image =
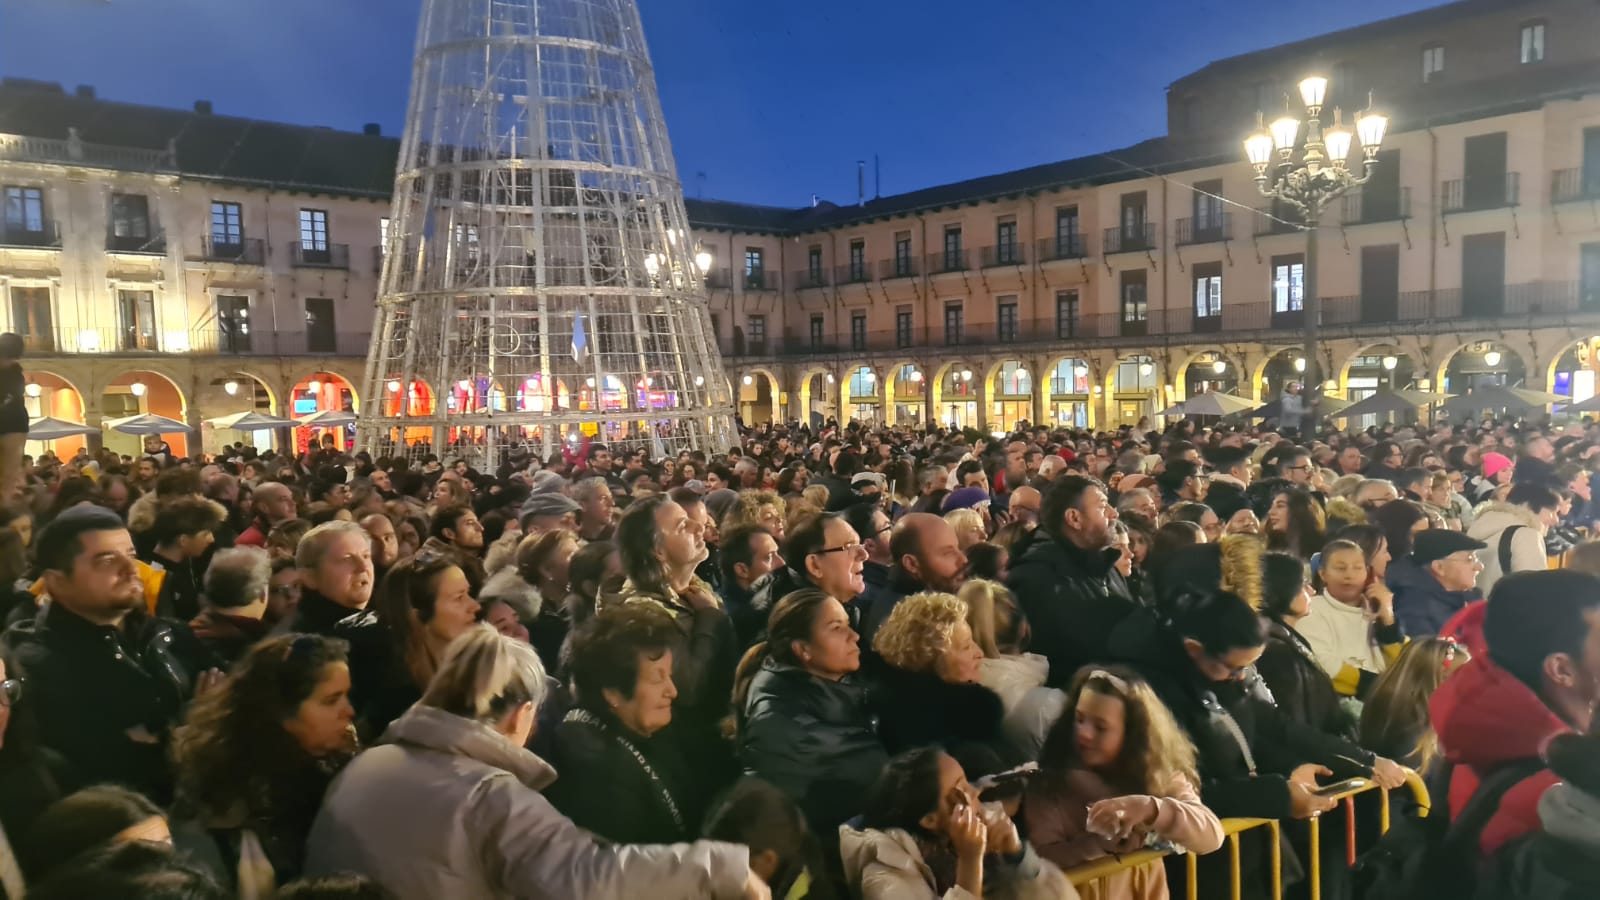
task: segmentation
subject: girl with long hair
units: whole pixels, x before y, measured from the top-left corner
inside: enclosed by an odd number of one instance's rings
[[[903,900],[985,896],[985,881],[993,888],[987,897],[1061,898],[1074,895],[1064,875],[1051,863],[1042,859],[1020,837],[1015,825],[997,804],[981,804],[960,763],[935,746],[907,752],[889,761],[865,798],[863,815],[840,830],[841,857],[851,892],[865,900]]]
[[[1297,488],[1287,487],[1274,493],[1265,518],[1265,530],[1268,537],[1269,549],[1285,551],[1308,561],[1325,543],[1325,518],[1322,509],[1310,493]]]
[[[355,752],[354,713],[349,701],[350,677],[345,642],[315,635],[291,634],[266,640],[252,647],[220,685],[198,696],[189,709],[185,725],[174,733],[173,748],[177,785],[173,822],[178,844],[209,865],[224,883],[237,885],[241,896],[270,896],[273,887],[300,875],[307,837],[329,782]]]
[[[1040,755],[1041,774],[1028,785],[1023,807],[1029,834],[1042,856],[1064,868],[1109,854],[1130,852],[1151,845],[1175,844],[1197,854],[1209,853],[1220,847],[1224,836],[1219,818],[1200,802],[1195,748],[1149,685],[1127,668],[1092,666],[1079,670],[1067,692],[1068,705],[1050,731]],[[1168,896],[1164,867],[1159,861],[1122,872],[1079,893],[1086,898],[1157,900]]]
[[[1409,643],[1388,670],[1379,678],[1368,696],[1360,717],[1361,745],[1425,774],[1439,754],[1438,738],[1431,725],[1428,708],[1430,698],[1447,677],[1471,659],[1467,647],[1449,638],[1426,638]]]
[[[1329,542],[1320,555],[1319,577],[1324,589],[1313,601],[1309,612],[1294,625],[1339,693],[1344,696],[1363,697],[1398,654],[1406,638],[1395,620],[1393,593],[1373,571],[1362,548],[1353,542],[1340,539]]]

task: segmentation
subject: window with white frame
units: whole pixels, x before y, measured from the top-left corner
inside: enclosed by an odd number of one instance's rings
[[[311,209],[301,209],[299,213],[299,228],[302,251],[319,251],[326,252],[328,248],[328,214],[325,210]]]
[[[1296,254],[1289,256],[1277,256],[1272,258],[1272,282],[1273,312],[1278,313],[1298,311],[1303,308],[1304,292],[1304,261],[1301,255]]]
[[[1196,318],[1213,318],[1221,315],[1222,293],[1222,267],[1220,263],[1210,263],[1193,265],[1193,274],[1195,313]]]
[[[1545,23],[1541,22],[1523,24],[1520,33],[1520,63],[1529,64],[1543,61],[1545,52]]]
[[[1443,74],[1445,62],[1445,49],[1443,44],[1434,44],[1422,48],[1422,79],[1425,83],[1434,81]]]

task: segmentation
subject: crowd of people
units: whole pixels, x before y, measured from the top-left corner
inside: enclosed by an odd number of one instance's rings
[[[583,897],[1160,898],[1183,895],[1189,875],[1178,852],[1074,889],[1072,868],[1150,847],[1196,855],[1200,896],[1270,897],[1275,864],[1292,896],[1357,897],[1341,828],[1324,828],[1320,867],[1310,866],[1313,818],[1341,814],[1332,794],[1354,778],[1393,790],[1422,778],[1443,817],[1493,803],[1463,862],[1504,897],[1600,897],[1600,732],[1592,721],[1600,690],[1600,507],[1588,484],[1600,461],[1600,424],[1487,420],[1302,436],[1223,425],[1090,432],[1025,426],[1004,437],[954,430],[786,424],[742,429],[739,447],[658,458],[585,439],[547,459],[515,450],[491,473],[454,458],[375,458],[324,442],[297,456],[235,445],[214,456],[179,458],[157,438],[136,458],[105,451],[22,460],[20,486],[0,514],[0,681],[0,889],[6,897],[295,898]],[[1260,830],[1243,833],[1231,875],[1223,819],[1279,819],[1281,847]],[[1363,848],[1379,845],[1367,795],[1355,809]]]

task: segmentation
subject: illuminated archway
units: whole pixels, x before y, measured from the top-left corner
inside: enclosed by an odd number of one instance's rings
[[[291,418],[300,418],[320,412],[356,412],[357,397],[353,383],[335,372],[318,371],[303,377],[292,386],[289,392],[289,414]],[[344,451],[352,450],[355,433],[354,424],[335,426],[296,426],[293,431],[296,455],[306,453],[314,441],[321,445],[325,436],[332,435],[335,448]]]
[[[1260,398],[1270,401],[1280,396],[1290,382],[1303,383],[1305,368],[1304,354],[1299,347],[1289,347],[1272,354],[1262,365],[1260,369],[1259,381],[1261,388]]]
[[[807,423],[815,419],[815,424],[819,425],[829,417],[837,415],[837,406],[834,398],[837,386],[834,374],[826,369],[816,367],[805,371],[800,377],[798,389],[799,404],[797,408],[791,407],[790,417],[796,419],[802,423]]]
[[[864,425],[875,425],[882,421],[882,396],[879,391],[879,380],[876,372],[870,366],[859,366],[848,370],[844,390],[847,417]]]
[[[1547,374],[1547,382],[1550,392],[1567,397],[1574,403],[1588,399],[1600,391],[1600,342],[1600,336],[1585,338],[1571,344],[1551,361]]]
[[[935,417],[940,424],[965,429],[979,427],[979,401],[982,385],[982,373],[967,362],[958,360],[946,363],[935,375],[933,404]]]
[[[1007,359],[996,364],[989,373],[986,380],[991,410],[988,426],[994,434],[1008,434],[1017,429],[1024,420],[1032,424],[1035,417],[1034,408],[1034,373],[1023,359]]]
[[[1149,417],[1160,410],[1155,407],[1161,396],[1161,374],[1159,362],[1147,354],[1130,354],[1118,358],[1115,368],[1105,376],[1111,399],[1109,410],[1111,422],[1116,425],[1135,425],[1142,421],[1148,422]]]
[[[30,418],[50,417],[77,423],[84,423],[84,399],[78,388],[65,378],[54,373],[37,369],[29,369],[24,372],[25,384],[24,402]],[[69,459],[86,446],[86,437],[73,436],[49,441],[29,441],[26,448],[29,455],[37,456],[48,448],[61,458]]]
[[[775,375],[767,369],[756,368],[748,370],[740,377],[738,388],[738,408],[744,424],[748,426],[773,422],[781,416],[778,383]]]
[[[161,416],[181,422],[187,422],[187,400],[176,382],[165,374],[147,369],[124,372],[107,382],[101,398],[102,421],[147,413]],[[145,445],[143,436],[123,434],[108,427],[104,429],[104,446],[117,452],[136,458],[143,452]],[[190,435],[186,430],[159,436],[177,457],[188,456],[190,448]]]
[[[1092,427],[1092,402],[1093,370],[1088,359],[1073,357],[1063,357],[1053,363],[1047,373],[1046,416],[1047,424],[1056,427],[1087,428]]]
[[[914,363],[907,362],[890,367],[888,392],[892,405],[890,424],[904,424],[921,425],[926,419],[925,406],[927,385],[927,373]]]
[[[1472,389],[1491,385],[1520,386],[1525,382],[1529,369],[1527,363],[1515,349],[1503,343],[1492,341],[1477,341],[1453,350],[1441,363],[1439,389],[1445,392],[1458,395],[1467,393]]]
[[[229,405],[222,415],[242,412],[257,412],[267,415],[275,415],[277,404],[270,386],[265,379],[244,371],[233,371],[210,380],[213,395],[220,393]],[[219,430],[214,439],[222,445],[230,445],[236,442],[262,450],[269,449],[273,444],[274,432],[270,430],[248,432],[228,430]],[[208,419],[216,417],[207,415]]]

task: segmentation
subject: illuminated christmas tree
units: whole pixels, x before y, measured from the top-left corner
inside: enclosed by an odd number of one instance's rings
[[[632,0],[424,0],[406,122],[384,250],[374,345],[369,352],[357,442],[377,455],[436,453],[492,467],[519,445],[545,456],[581,432],[659,456],[685,449],[722,450],[734,439],[732,397],[716,345],[702,283],[712,256],[693,245],[637,7]]]

